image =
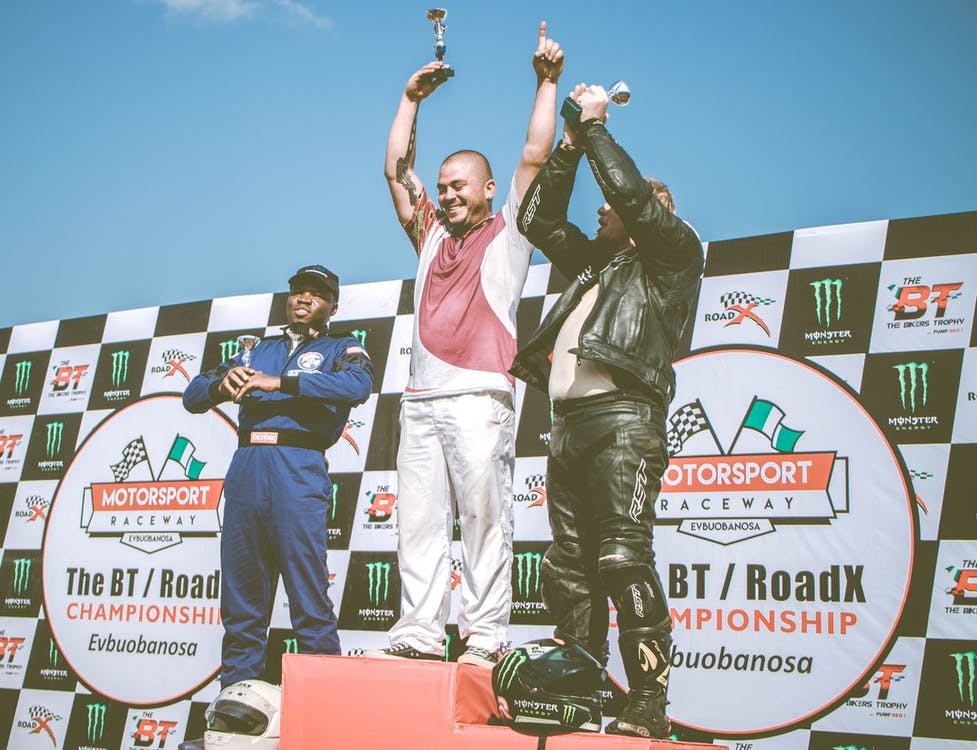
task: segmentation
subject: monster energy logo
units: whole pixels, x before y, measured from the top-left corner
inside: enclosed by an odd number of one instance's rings
[[[518,592],[524,599],[528,599],[532,594],[538,591],[540,583],[540,575],[542,555],[540,553],[527,552],[514,555],[517,566],[517,580]]]
[[[283,646],[283,653],[298,653],[298,647],[297,638],[285,638],[282,640]]]
[[[818,323],[828,328],[832,322],[832,308],[834,308],[834,319],[836,323],[842,315],[842,300],[841,293],[843,282],[839,279],[825,279],[818,281],[810,282],[809,286],[813,287]]]
[[[389,583],[390,563],[374,562],[365,564],[368,570],[369,597],[372,606],[379,606],[381,601],[386,601],[388,594]]]
[[[846,746],[836,746],[831,750],[866,750],[866,748],[855,745],[850,745]]]
[[[112,384],[114,388],[119,388],[127,379],[130,354],[129,350],[120,350],[112,354]]]
[[[975,665],[975,661],[977,661],[977,653],[971,651],[963,653],[954,653],[950,654],[955,662],[958,684],[958,689],[961,701],[965,703],[969,703],[970,708],[975,706]]]
[[[222,362],[229,360],[240,351],[240,345],[235,339],[219,342]]]
[[[352,336],[358,340],[362,346],[366,346],[366,342],[368,331],[359,329],[355,329],[350,332]]]
[[[32,363],[29,359],[16,363],[15,372],[15,383],[14,388],[16,396],[22,396],[26,391],[29,385],[32,367]]]
[[[338,495],[339,487],[338,483],[333,482],[333,489],[332,500],[330,504],[330,518],[335,520],[338,501]]]
[[[53,638],[49,638],[49,656],[48,654],[49,664],[53,667],[57,667],[60,657],[60,653]]]
[[[576,707],[572,705],[564,705],[562,711],[562,724],[569,726],[573,726],[576,712]]]
[[[926,406],[928,391],[927,375],[928,371],[928,364],[912,362],[892,366],[898,371],[900,391],[900,399],[902,408],[915,412],[917,403],[917,387],[922,386],[921,406]]]
[[[49,422],[46,427],[46,448],[47,456],[51,458],[60,453],[61,449],[64,425],[64,422]]]
[[[14,596],[21,596],[27,591],[30,577],[30,573],[32,561],[30,558],[17,558],[13,560],[14,575],[13,582]]]
[[[106,704],[98,703],[87,704],[87,736],[90,744],[93,744],[101,739],[104,733],[107,708]]]
[[[519,669],[528,659],[527,655],[521,650],[514,650],[507,653],[498,667],[497,679],[500,690],[504,690],[509,688]]]

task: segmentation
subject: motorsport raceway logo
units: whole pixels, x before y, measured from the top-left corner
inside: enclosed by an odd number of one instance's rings
[[[713,349],[676,362],[677,390],[666,423],[669,462],[657,494],[639,468],[628,512],[637,517],[652,502],[657,516],[654,545],[670,607],[675,643],[672,649],[670,696],[676,721],[713,734],[742,736],[787,732],[835,706],[868,679],[891,642],[908,593],[915,541],[914,500],[901,464],[878,425],[840,380],[808,363],[763,350]]]
[[[209,680],[218,669],[221,638],[219,540],[223,479],[237,445],[236,428],[218,409],[197,416],[184,411],[180,396],[162,395],[142,399],[111,414],[90,433],[67,469],[49,509],[43,549],[43,581],[45,612],[63,656],[81,680],[96,692],[121,702],[137,705],[168,703],[190,693]]]

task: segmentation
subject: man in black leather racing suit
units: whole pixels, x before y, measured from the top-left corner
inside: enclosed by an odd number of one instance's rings
[[[548,517],[554,539],[542,562],[542,596],[557,622],[555,637],[581,645],[603,663],[607,660],[608,595],[616,606],[620,648],[630,689],[628,704],[606,732],[663,739],[671,728],[665,711],[672,627],[664,590],[654,565],[652,542],[656,500],[667,461],[665,418],[674,389],[673,359],[683,331],[692,313],[704,262],[701,244],[694,230],[675,215],[671,195],[663,184],[643,178],[630,158],[605,129],[607,96],[601,87],[580,85],[570,95],[581,109],[579,124],[566,124],[563,138],[531,185],[519,213],[519,228],[571,282],[531,339],[517,354],[511,371],[526,382],[548,392],[554,406],[547,470]],[[595,240],[589,240],[566,217],[578,163],[584,153],[607,202],[598,211],[600,222]]]

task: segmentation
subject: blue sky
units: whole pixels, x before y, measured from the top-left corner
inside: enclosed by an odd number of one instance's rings
[[[433,29],[421,4],[408,1],[347,3],[301,0],[5,0],[0,6],[0,327],[154,305],[282,289],[294,268],[319,261],[339,272],[344,284],[414,276],[417,261],[395,218],[382,172],[386,134],[408,74],[432,57]],[[633,89],[632,105],[613,112],[609,127],[645,173],[670,183],[681,214],[709,241],[824,225],[977,209],[976,1],[966,0],[756,1],[526,2],[465,0],[448,4],[447,57],[458,74],[421,107],[416,172],[433,188],[440,157],[469,146],[486,152],[502,184],[508,183],[524,138],[535,83],[530,64],[540,18],[568,54],[560,96],[579,80],[604,84],[623,77]],[[582,168],[570,215],[589,233],[600,196]]]

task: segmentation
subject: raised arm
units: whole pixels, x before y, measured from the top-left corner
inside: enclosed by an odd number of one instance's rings
[[[642,175],[631,158],[606,129],[608,97],[601,86],[590,86],[576,100],[581,107],[580,124],[574,134],[576,145],[582,145],[596,181],[608,203],[618,215],[644,257],[672,269],[697,267],[701,272],[703,254],[701,244],[694,230],[658,200],[652,187]]]
[[[384,172],[399,221],[405,228],[412,219],[416,202],[424,186],[414,171],[416,147],[416,127],[420,103],[446,80],[433,75],[441,68],[447,67],[445,63],[436,61],[427,64],[414,73],[408,80],[389,133],[385,159]]]
[[[546,21],[540,21],[537,48],[534,54],[532,64],[537,78],[536,93],[523,151],[515,173],[514,183],[520,202],[528,187],[546,160],[552,147],[556,131],[556,106],[558,81],[564,66],[564,55],[558,43],[546,37]]]

